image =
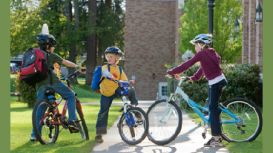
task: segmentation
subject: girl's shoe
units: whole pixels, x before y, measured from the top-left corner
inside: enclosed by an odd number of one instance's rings
[[[204,144],[204,147],[223,147],[224,145],[222,143],[222,138],[215,139],[217,138],[213,137],[208,141],[208,142]]]

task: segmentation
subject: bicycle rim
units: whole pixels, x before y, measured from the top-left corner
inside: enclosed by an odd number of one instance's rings
[[[164,145],[169,143],[174,140],[179,133],[181,129],[182,123],[182,115],[181,111],[177,105],[173,102],[167,102],[164,100],[155,102],[148,110],[149,125],[148,138],[153,142],[156,144],[160,145]]]
[[[230,101],[224,104],[225,107],[234,114],[240,119],[240,122],[235,124],[236,123],[230,124],[222,124],[222,134],[224,139],[231,142],[233,141],[237,142],[252,141],[258,136],[261,130],[262,126],[262,118],[261,114],[256,105],[253,104],[244,100],[239,99],[237,100]],[[221,112],[221,119],[223,122],[226,121],[235,120],[225,113]]]
[[[43,102],[38,103],[35,105],[32,116],[33,120],[33,126],[36,137],[42,145],[43,144],[55,143],[58,137],[59,133],[59,127],[57,119],[53,117],[53,113],[52,110],[47,102],[41,101]],[[40,116],[36,115],[40,113],[37,112],[39,112],[43,115],[39,117]]]
[[[143,140],[144,140],[147,134],[148,129],[149,125],[147,116],[144,111],[140,108],[136,107],[131,107],[133,108],[129,108],[126,113],[123,114],[120,119],[118,125],[119,133],[123,141],[130,145],[135,145],[139,143]]]

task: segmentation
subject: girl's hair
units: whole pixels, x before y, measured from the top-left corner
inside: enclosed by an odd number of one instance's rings
[[[210,44],[206,44],[202,42],[197,42],[197,44],[201,44],[202,50],[205,49],[210,48],[212,46]]]

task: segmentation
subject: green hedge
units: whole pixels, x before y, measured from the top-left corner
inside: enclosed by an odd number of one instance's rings
[[[19,91],[21,95],[22,99],[22,103],[23,102],[27,103],[29,108],[35,107],[34,106],[34,105],[36,101],[36,92],[35,87],[31,86],[30,86],[22,81],[19,80],[19,74],[16,79],[16,83],[17,91]]]
[[[262,90],[261,84],[259,84],[259,73],[260,73],[258,65],[242,64],[237,64],[233,65],[222,65],[222,68],[225,75],[228,81],[228,84],[223,93],[221,97],[220,101],[224,101],[228,99],[238,97],[245,98],[249,100],[254,102],[261,107],[262,107],[262,93],[261,88]],[[197,102],[201,102],[201,104],[203,104],[208,96],[208,89],[207,80],[204,78],[200,80],[193,83],[189,83],[187,82],[182,85],[182,86],[184,90],[190,97],[192,99]],[[190,76],[194,74],[198,68],[198,66],[194,66],[185,72],[186,76]],[[172,82],[168,80],[169,86],[174,86],[173,85]],[[173,89],[172,87],[170,88]]]

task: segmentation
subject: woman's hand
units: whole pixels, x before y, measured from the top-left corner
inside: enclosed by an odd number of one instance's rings
[[[193,81],[191,77],[190,78],[189,76],[187,81],[190,83],[193,83]]]
[[[174,76],[176,80],[180,80],[181,78],[179,74],[174,74]]]

